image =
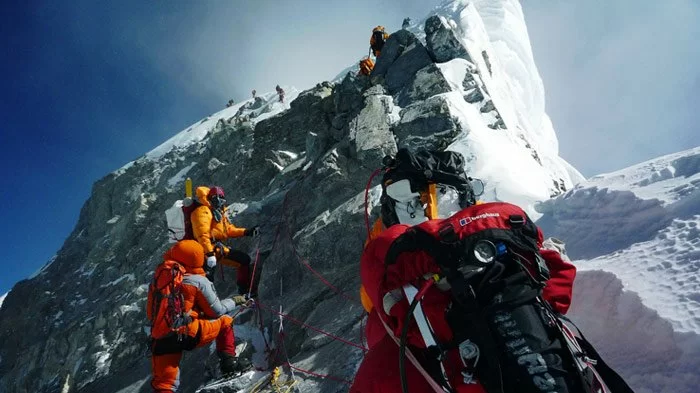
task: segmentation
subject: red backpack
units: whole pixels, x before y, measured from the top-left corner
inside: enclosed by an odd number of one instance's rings
[[[187,333],[187,325],[193,320],[189,312],[185,307],[182,283],[186,270],[179,262],[167,260],[157,266],[153,279],[149,287],[147,307],[147,315],[151,325],[151,337],[158,339],[173,334],[180,336]]]
[[[582,393],[598,392],[607,393],[612,392],[593,366],[603,360],[576,344],[554,310],[542,297],[542,291],[549,278],[549,271],[539,251],[540,233],[537,227],[522,209],[512,204],[496,202],[469,206],[447,219],[430,220],[410,228],[392,242],[385,260],[386,265],[396,263],[402,252],[425,251],[440,266],[441,274],[449,283],[452,301],[445,313],[445,318],[454,336],[450,342],[437,344],[428,350],[439,361],[448,349],[459,348],[460,354],[468,349],[481,355],[475,359],[463,357],[462,374],[476,376],[483,384],[487,392],[547,393],[551,392]],[[606,381],[613,381],[616,392],[632,392],[626,384],[606,375]],[[417,297],[412,301],[403,326],[410,326],[413,311],[421,299]],[[405,328],[399,345],[405,348]],[[439,374],[434,376],[436,381],[444,380]]]

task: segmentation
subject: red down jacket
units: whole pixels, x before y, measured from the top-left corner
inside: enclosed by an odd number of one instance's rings
[[[405,296],[390,309],[390,314],[385,313],[384,300],[386,294],[427,274],[439,272],[439,268],[430,255],[423,251],[403,253],[398,257],[396,263],[386,266],[385,257],[393,241],[408,229],[409,225],[394,225],[384,231],[367,245],[362,255],[360,271],[362,283],[374,306],[368,318],[366,332],[370,346],[357,373],[350,392],[355,393],[402,393],[399,370],[399,347],[395,338],[400,337],[403,319],[410,306]],[[573,282],[576,274],[575,266],[565,261],[557,251],[542,248],[543,236],[538,227],[538,246],[550,272],[550,277],[543,292],[543,298],[551,304],[555,310],[563,314],[567,312],[571,302]],[[426,293],[421,303],[435,335],[439,341],[446,342],[452,338],[452,333],[444,318],[444,310],[450,302],[450,295],[433,286]],[[436,392],[410,361],[406,360],[405,367],[411,393]],[[457,366],[446,371],[451,384],[458,393],[485,393],[481,384],[465,384]],[[419,348],[424,348],[425,344],[417,328],[413,325],[408,333],[407,344]],[[496,204],[475,205],[467,209],[474,209],[476,215],[491,208]],[[453,353],[454,361],[459,362],[458,354]],[[392,334],[388,333],[382,321],[386,323]]]

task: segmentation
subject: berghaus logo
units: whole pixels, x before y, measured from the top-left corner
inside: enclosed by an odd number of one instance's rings
[[[500,217],[500,213],[490,213],[486,212],[476,216],[466,217],[461,218],[459,221],[460,226],[465,226],[469,224],[474,221],[481,219],[492,217]]]

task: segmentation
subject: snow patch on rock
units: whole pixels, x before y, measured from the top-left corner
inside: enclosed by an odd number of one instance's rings
[[[1,296],[0,297],[0,308],[1,308],[3,303],[9,292],[6,293]]]
[[[172,187],[180,183],[185,181],[187,173],[198,163],[194,162],[189,165],[185,167],[182,169],[167,181],[168,185]]]

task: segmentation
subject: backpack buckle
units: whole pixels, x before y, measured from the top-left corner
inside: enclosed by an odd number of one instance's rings
[[[512,228],[519,228],[525,225],[525,219],[523,216],[519,215],[510,215],[508,219],[509,222]]]
[[[448,224],[439,229],[438,234],[441,240],[448,243],[456,243],[459,239],[459,238],[451,225]]]
[[[537,268],[538,278],[542,281],[540,282],[544,284],[547,280],[548,281],[551,276],[550,277],[550,272],[544,260],[539,254],[540,253],[535,253],[536,266]]]

